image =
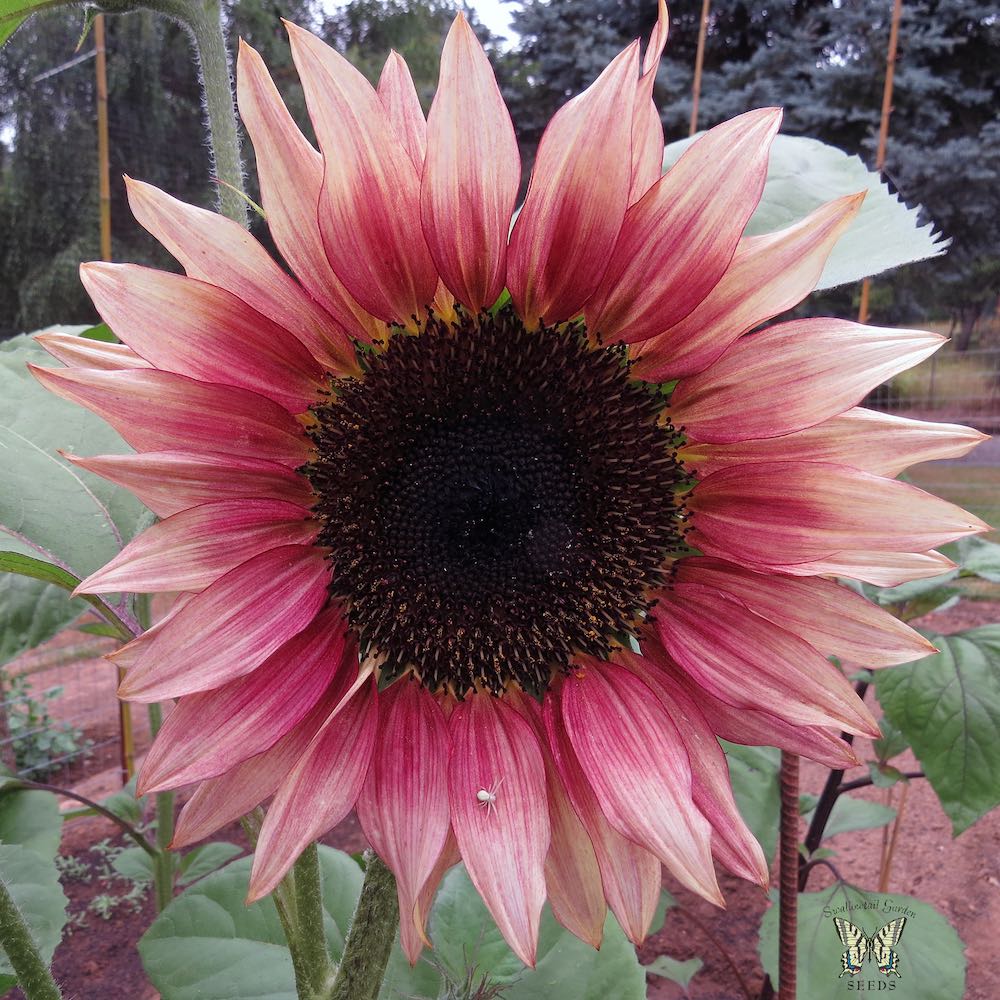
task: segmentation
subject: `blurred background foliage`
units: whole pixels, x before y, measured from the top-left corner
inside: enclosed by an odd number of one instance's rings
[[[908,204],[919,203],[953,244],[948,255],[879,280],[873,292],[873,320],[886,323],[938,320],[952,325],[958,350],[981,344],[1000,291],[1000,22],[989,0],[904,0],[886,176]],[[86,323],[96,318],[76,276],[78,263],[99,254],[94,75],[90,59],[59,69],[74,60],[84,17],[62,13],[30,18],[0,54],[0,337],[58,323]],[[775,104],[785,107],[785,132],[816,137],[874,162],[891,6],[890,0],[713,0],[698,125],[706,127],[753,107]],[[130,217],[120,176],[125,173],[150,181],[188,202],[213,204],[197,82],[190,73],[189,41],[181,28],[148,12],[108,18],[108,57],[114,259],[173,265]],[[513,3],[510,38],[494,36],[469,12],[491,55],[516,125],[527,175],[543,127],[560,104],[590,83],[615,53],[633,37],[647,37],[657,12],[653,0],[528,0]],[[227,6],[231,41],[241,36],[261,51],[296,118],[309,130],[281,19],[309,26],[352,60],[374,82],[391,47],[405,55],[426,110],[434,93],[440,47],[457,5],[449,0],[352,0],[344,5],[307,0],[240,0]],[[679,0],[670,5],[671,33],[655,91],[668,141],[687,134],[700,2]],[[850,287],[819,296],[815,307],[849,316],[855,312],[856,288]]]

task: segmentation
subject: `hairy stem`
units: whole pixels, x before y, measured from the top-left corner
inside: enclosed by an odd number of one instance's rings
[[[395,880],[389,868],[370,850],[366,855],[367,866],[364,883],[345,946],[343,957],[331,990],[322,996],[322,1000],[373,1000],[377,998],[398,924],[398,907]]]
[[[190,31],[197,54],[205,107],[208,144],[212,153],[214,174],[218,184],[219,212],[246,227],[248,220],[248,203],[245,195],[243,169],[231,74],[220,0],[144,0],[143,5],[178,20]]]
[[[314,842],[306,848],[296,861],[293,871],[293,888],[295,903],[295,936],[309,997],[320,997],[331,987],[333,979],[333,969],[325,938],[323,917],[321,875],[317,846]]]
[[[157,827],[156,832],[157,853],[154,858],[154,883],[157,912],[162,912],[173,898],[174,858],[169,846],[174,833],[174,792],[167,791],[157,793],[155,798]],[[150,703],[149,710],[151,735],[155,739],[162,725],[162,709],[158,703]]]
[[[7,956],[17,976],[19,984],[27,1000],[61,1000],[62,995],[46,964],[42,958],[23,917],[11,895],[6,883],[0,878],[0,945]]]

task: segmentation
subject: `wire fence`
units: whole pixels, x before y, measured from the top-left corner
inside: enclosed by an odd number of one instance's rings
[[[990,435],[1000,434],[1000,347],[986,347],[957,351],[950,344],[923,363],[894,377],[869,397],[868,405],[886,412],[922,419],[968,425]],[[995,528],[1000,527],[1000,438],[995,437],[980,444],[964,458],[927,463],[910,469],[907,475],[914,483],[975,513]],[[1000,542],[1000,532],[995,531],[987,538]]]

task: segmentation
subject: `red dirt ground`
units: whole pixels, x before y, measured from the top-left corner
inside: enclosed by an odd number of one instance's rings
[[[1000,945],[996,934],[1000,923],[1000,809],[993,811],[956,841],[951,838],[950,825],[926,781],[913,781],[910,786],[900,842],[892,870],[890,891],[912,895],[937,907],[950,919],[967,945],[968,983],[965,1000],[996,1000],[1000,995]],[[669,913],[663,928],[640,951],[644,963],[663,953],[681,959],[698,955],[706,966],[695,976],[687,995],[694,1000],[733,1000],[743,995],[739,982],[722,953],[724,949],[756,998],[763,976],[757,956],[757,925],[767,902],[762,890],[730,877],[721,878],[729,909],[721,911],[666,882],[683,906]],[[140,914],[122,908],[108,920],[87,913],[84,926],[67,933],[56,953],[54,970],[68,997],[78,1000],[154,1000],[158,995],[146,980],[134,946],[154,915],[149,898]],[[877,889],[881,830],[840,835],[826,843],[838,852],[834,861],[844,876],[864,888]],[[115,835],[116,827],[100,818],[69,821],[64,828],[62,852],[95,869],[99,859],[89,848],[96,842]],[[1000,620],[1000,602],[967,601],[927,622],[938,631],[949,632]],[[93,897],[109,887],[67,876],[63,879],[72,914],[82,914]],[[323,839],[333,846],[353,852],[366,845],[353,815]],[[649,1000],[674,1000],[685,995],[677,985],[652,977],[649,989]],[[802,791],[819,792],[827,773],[824,768],[803,762]],[[822,867],[814,871],[809,890],[826,887],[831,876]],[[220,833],[220,839],[246,843],[238,825]],[[883,802],[884,791],[868,787],[853,794]],[[104,778],[87,781],[94,795],[106,794],[111,789],[97,790],[112,772],[105,772]],[[906,771],[917,767],[911,756],[896,762]],[[860,757],[865,758],[869,748],[860,740]],[[21,1000],[21,992],[14,990],[7,1000]],[[98,661],[92,669],[106,671],[107,665]]]

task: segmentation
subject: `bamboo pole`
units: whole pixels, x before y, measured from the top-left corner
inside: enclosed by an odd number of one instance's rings
[[[890,117],[891,113],[895,66],[897,53],[898,37],[902,8],[902,0],[894,0],[886,64],[886,73],[881,111],[879,135],[876,156],[875,169],[878,173],[883,169],[885,161]],[[862,286],[858,319],[860,323],[867,323],[869,316],[870,279],[865,277]]]
[[[111,224],[110,165],[110,147],[108,121],[108,92],[105,23],[103,13],[95,17],[93,27],[96,58],[96,94],[99,198],[100,249],[101,259],[110,262],[112,258]],[[120,741],[120,764],[123,783],[128,783],[135,769],[134,737],[130,703],[118,699]],[[124,669],[118,667],[119,684],[124,677]]]
[[[697,126],[702,75],[707,32],[707,28],[710,11],[710,0],[703,0],[696,56],[692,96],[692,107],[689,131],[689,135],[694,135],[697,130]]]

